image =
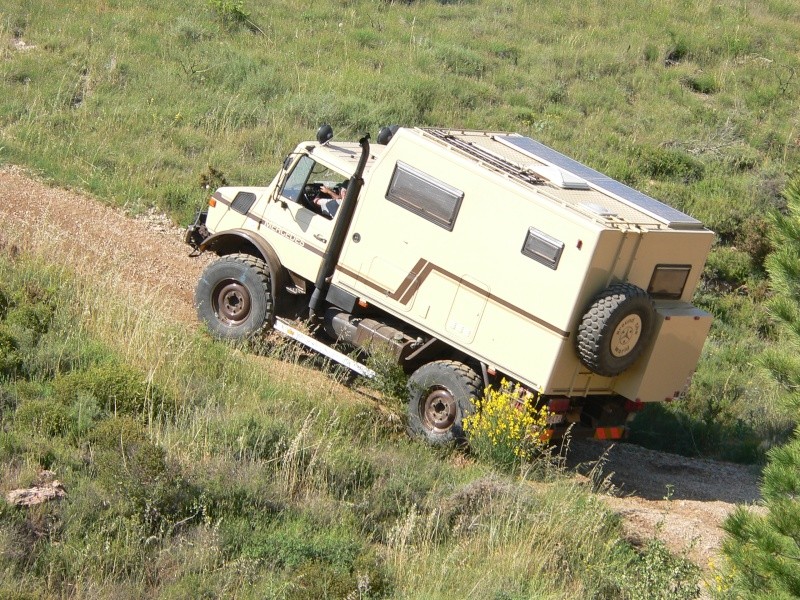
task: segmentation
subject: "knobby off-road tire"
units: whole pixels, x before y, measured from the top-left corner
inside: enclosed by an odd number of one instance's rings
[[[462,443],[466,441],[462,423],[463,418],[473,412],[472,398],[479,398],[482,392],[482,379],[473,369],[462,363],[454,361],[436,361],[424,365],[415,371],[409,379],[408,426],[409,432],[412,437],[423,439],[432,444],[439,445],[454,442]]]
[[[581,321],[576,338],[577,353],[582,364],[594,373],[609,377],[619,375],[631,366],[638,358],[650,340],[655,319],[655,313],[652,302],[646,292],[637,286],[627,283],[619,283],[611,286],[596,296]]]
[[[247,339],[272,326],[274,318],[274,308],[269,267],[263,260],[246,254],[234,254],[221,257],[206,267],[195,291],[195,302],[199,319],[206,324],[213,335],[221,339],[238,340]]]

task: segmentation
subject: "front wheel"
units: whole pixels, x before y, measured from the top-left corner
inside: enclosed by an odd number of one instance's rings
[[[414,372],[409,379],[408,427],[411,436],[422,438],[432,444],[444,444],[455,441],[464,442],[465,438],[462,422],[464,417],[472,413],[474,409],[472,399],[480,397],[482,380],[473,369],[462,363],[454,361],[436,361],[424,365]]]
[[[240,340],[250,338],[264,329],[271,326],[274,318],[274,304],[271,289],[270,271],[267,264],[261,259],[245,254],[234,254],[221,257],[206,268],[195,290],[195,302],[199,319],[206,324],[213,335],[222,339]]]

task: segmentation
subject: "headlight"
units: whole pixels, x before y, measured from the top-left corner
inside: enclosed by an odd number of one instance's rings
[[[657,265],[654,271],[647,291],[653,298],[676,299],[681,298],[692,265]]]

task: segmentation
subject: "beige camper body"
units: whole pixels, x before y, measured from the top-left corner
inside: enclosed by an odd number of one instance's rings
[[[327,306],[357,315],[365,305],[369,319],[391,322],[394,339],[409,345],[403,357],[450,359],[481,366],[483,384],[495,373],[517,381],[543,397],[575,398],[622,397],[634,402],[655,402],[680,396],[694,369],[710,326],[710,316],[690,304],[714,236],[700,222],[527,138],[517,134],[401,128],[386,146],[372,146],[361,158],[358,143],[308,142],[297,146],[270,187],[222,188],[216,192],[204,224],[208,228],[202,246],[227,256],[233,252],[255,254],[270,266],[273,289],[280,269],[290,286],[310,294],[340,215],[330,220],[297,196],[296,185],[306,185],[316,174],[332,184],[337,176],[354,177],[363,158],[363,185],[351,210],[332,273],[325,278]],[[615,315],[594,349],[590,313],[597,307]],[[635,310],[622,316],[618,305],[630,301]],[[294,173],[312,163],[310,179]],[[636,359],[622,365],[628,352],[635,347]],[[246,210],[235,209],[244,191]],[[597,362],[586,353],[605,352]],[[626,299],[632,289],[639,300]],[[272,289],[278,303],[282,290]]]

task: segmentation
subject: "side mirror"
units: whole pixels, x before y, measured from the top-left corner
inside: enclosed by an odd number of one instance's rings
[[[332,127],[328,124],[323,124],[318,130],[316,136],[317,141],[321,144],[327,143],[333,136],[333,132]]]
[[[386,126],[380,129],[376,139],[377,143],[381,145],[387,145],[400,127],[397,125],[392,125],[390,126]]]

